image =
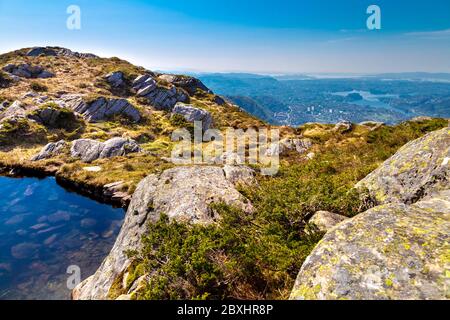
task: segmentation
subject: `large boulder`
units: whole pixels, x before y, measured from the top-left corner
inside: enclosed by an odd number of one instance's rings
[[[39,153],[31,158],[31,161],[37,161],[54,157],[64,152],[64,151],[68,145],[67,144],[64,140],[60,140],[60,141],[54,143],[50,143],[45,146]]]
[[[450,157],[450,128],[445,128],[440,130],[430,133],[421,138],[407,144],[403,147],[393,156],[381,165],[380,167],[358,183],[356,187],[360,189],[366,188],[369,190],[370,196],[376,203],[383,204],[394,202],[413,203],[425,196],[448,187],[450,175],[449,164],[448,160]]]
[[[80,158],[84,162],[88,163],[94,161],[98,159],[109,158],[120,156],[124,156],[128,154],[133,153],[140,152],[141,150],[139,146],[135,141],[131,139],[121,138],[113,138],[104,142],[100,142],[95,140],[87,139],[79,139],[72,142],[71,151],[71,156],[75,158]]]
[[[450,193],[440,195],[409,206],[401,203],[395,203],[376,207],[340,224],[325,235],[323,239],[306,260],[301,269],[291,294],[291,299],[450,299],[448,290],[450,283],[448,276],[450,270],[448,259],[450,235]]]
[[[145,75],[138,76],[133,82],[132,86],[138,96],[146,99],[154,108],[158,110],[162,110],[171,111],[177,102],[186,102],[190,99],[183,91],[178,89],[173,85],[169,88],[159,86],[153,76],[149,74],[143,74]]]
[[[121,116],[129,119],[134,122],[139,122],[141,118],[140,111],[125,99],[120,99],[100,97],[87,101],[84,96],[73,94],[68,94],[60,97],[61,98],[57,101],[60,105],[71,109],[82,116],[86,120],[89,122],[99,122],[106,121],[115,116]]]
[[[73,299],[106,299],[112,285],[127,269],[131,264],[125,252],[129,250],[138,250],[141,246],[141,236],[147,232],[149,223],[156,222],[162,213],[167,214],[171,219],[191,223],[208,224],[214,222],[219,218],[211,208],[209,204],[222,202],[239,207],[247,211],[252,211],[251,204],[245,199],[225,177],[224,171],[218,167],[195,166],[191,167],[179,167],[167,170],[160,175],[151,175],[142,180],[137,187],[127,212],[123,226],[112,250],[94,275],[82,282],[73,292]]]
[[[193,107],[192,105],[188,105],[180,102],[174,106],[172,113],[182,115],[185,119],[185,120],[189,122],[200,121],[202,122],[202,127],[203,131],[210,129],[212,124],[212,117],[209,112],[202,109]]]

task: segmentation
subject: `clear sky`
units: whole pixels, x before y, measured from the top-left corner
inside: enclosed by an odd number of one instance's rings
[[[0,52],[31,46],[56,45],[84,52],[90,52],[103,56],[117,56],[151,69],[189,71],[242,71],[268,73],[313,73],[317,72],[342,73],[370,73],[420,71],[437,72],[450,72],[450,0],[285,0],[272,1],[262,0],[69,0],[0,0]],[[382,30],[369,31],[366,26],[367,15],[366,10],[370,4],[377,4],[381,9]],[[66,12],[68,5],[78,5],[81,10],[81,30],[67,30],[66,21],[69,16]]]

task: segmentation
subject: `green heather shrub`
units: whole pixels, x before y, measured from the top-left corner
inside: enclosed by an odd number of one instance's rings
[[[253,203],[255,210],[253,214],[246,214],[234,208],[221,204],[211,206],[222,217],[219,223],[207,226],[170,222],[167,216],[162,215],[158,222],[149,225],[149,231],[143,238],[143,248],[138,252],[130,252],[134,268],[139,268],[138,275],[149,274],[149,280],[145,288],[136,294],[136,299],[284,299],[288,297],[296,277],[305,259],[323,235],[307,224],[306,220],[318,210],[326,210],[351,217],[369,208],[373,204],[364,202],[353,189],[354,185],[377,167],[407,142],[415,139],[430,131],[447,126],[447,120],[432,120],[419,123],[407,122],[394,127],[385,127],[366,134],[360,139],[354,139],[344,143],[337,137],[327,145],[322,146],[313,160],[308,161],[292,159],[282,165],[276,177],[259,177],[259,187],[240,190]]]

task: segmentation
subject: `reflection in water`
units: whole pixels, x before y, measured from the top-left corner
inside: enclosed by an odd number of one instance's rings
[[[123,221],[124,211],[94,201],[63,189],[51,178],[42,179],[30,178],[17,179],[0,177],[0,299],[70,299],[70,292],[66,284],[69,274],[65,273],[69,265],[76,265],[80,267],[82,280],[93,274],[110,250]]]

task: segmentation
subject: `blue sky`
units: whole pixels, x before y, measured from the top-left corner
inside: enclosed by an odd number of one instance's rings
[[[0,0],[0,53],[23,47],[46,45],[58,45],[81,51],[93,52],[102,56],[117,56],[152,69],[188,71],[243,71],[267,73],[325,72],[334,73],[366,73],[415,71],[450,72],[450,0],[429,0],[425,1],[409,0],[291,0],[287,1],[241,0],[126,0]],[[366,8],[375,3],[381,8],[382,30],[369,31],[366,27]],[[67,7],[73,4],[81,8],[81,30],[70,30],[66,29]]]

